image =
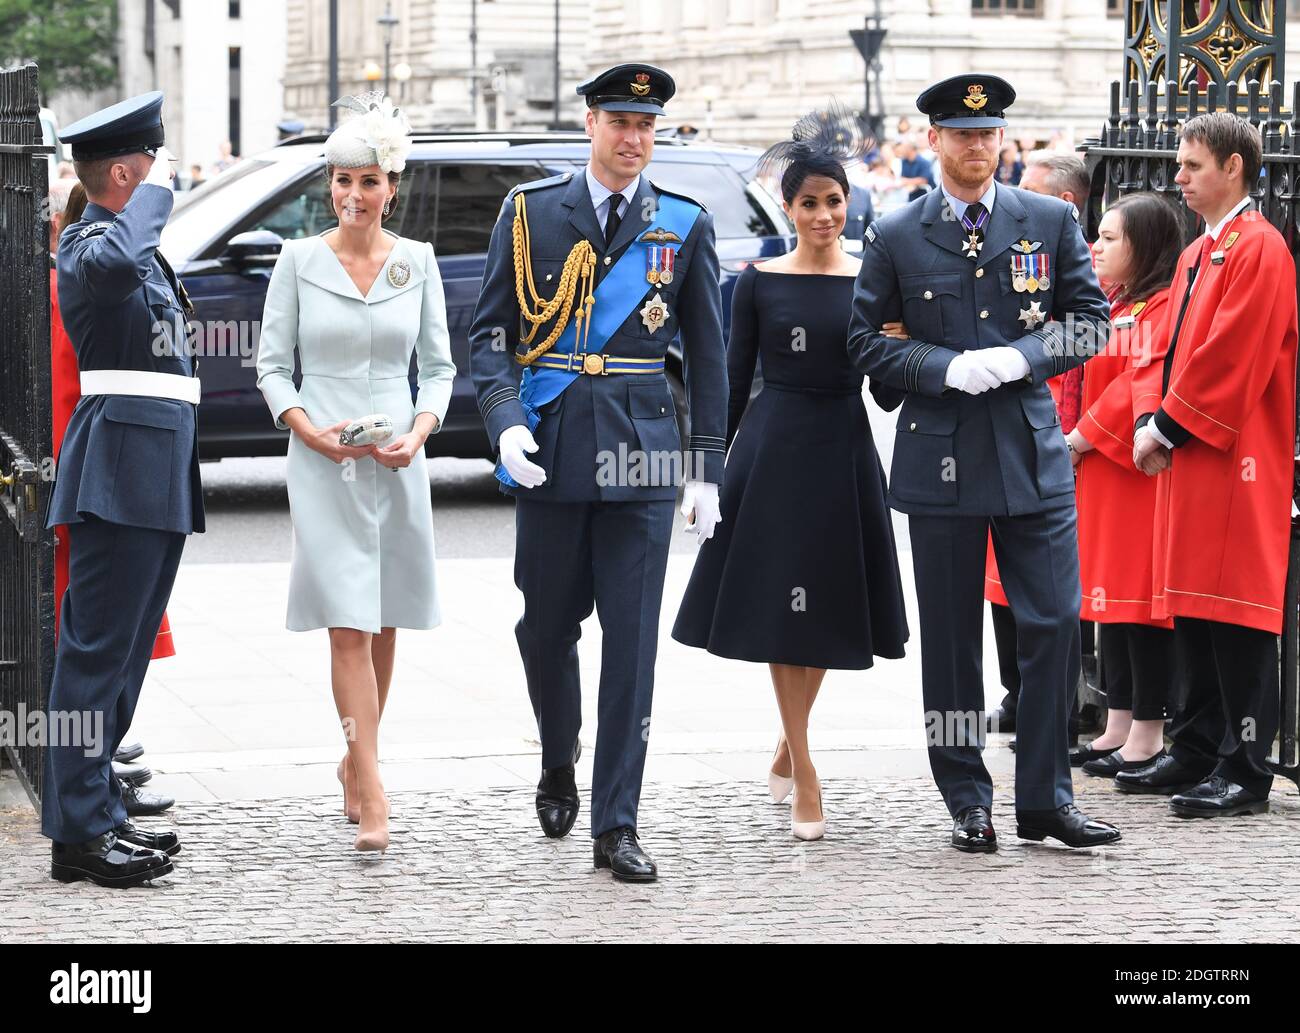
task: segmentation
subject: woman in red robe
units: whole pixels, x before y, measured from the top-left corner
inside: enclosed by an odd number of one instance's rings
[[[1081,616],[1098,624],[1101,684],[1107,698],[1108,714],[1104,733],[1076,752],[1075,759],[1087,774],[1113,777],[1120,770],[1138,770],[1163,751],[1164,726],[1174,694],[1174,646],[1171,620],[1152,613],[1153,523],[1156,500],[1156,483],[1133,465],[1133,438],[1136,416],[1154,406],[1148,381],[1152,372],[1162,370],[1169,337],[1169,286],[1183,243],[1176,209],[1153,193],[1127,195],[1105,212],[1093,249],[1094,266],[1112,301],[1112,331],[1106,349],[1084,365],[1083,412],[1067,439],[1075,465],[1082,595]]]

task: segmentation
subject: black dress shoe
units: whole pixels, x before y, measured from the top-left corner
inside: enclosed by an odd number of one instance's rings
[[[1266,813],[1269,809],[1269,799],[1250,792],[1240,785],[1218,775],[1213,775],[1185,792],[1174,795],[1170,802],[1171,811],[1179,817],[1223,817]]]
[[[1141,794],[1168,795],[1179,793],[1196,785],[1209,775],[1209,771],[1201,771],[1185,766],[1170,754],[1163,752],[1152,759],[1149,764],[1135,771],[1123,771],[1116,774],[1113,780],[1116,788],[1128,793]]]
[[[160,851],[169,856],[173,856],[181,851],[181,845],[177,834],[172,831],[152,832],[141,829],[128,819],[112,831],[120,841],[147,849]]]
[[[56,880],[67,883],[84,880],[109,888],[126,888],[144,884],[173,871],[173,863],[166,854],[156,850],[146,849],[121,840],[111,831],[88,842],[77,844],[52,843],[51,875]]]
[[[137,786],[127,782],[119,780],[119,784],[128,816],[133,817],[159,814],[171,808],[175,803],[174,799],[163,795],[145,792]]]
[[[140,786],[151,780],[153,776],[152,770],[148,766],[126,764],[114,761],[112,765],[113,773],[123,782],[136,786]]]
[[[550,838],[561,838],[567,835],[573,827],[579,811],[580,801],[576,785],[575,767],[581,753],[581,741],[575,743],[572,762],[568,765],[543,770],[536,792],[535,805],[539,822],[545,835]]]
[[[981,805],[971,805],[959,811],[954,820],[951,841],[952,847],[967,852],[994,852],[997,848],[996,834],[992,825],[990,809]]]
[[[144,747],[139,743],[123,744],[113,755],[112,760],[119,763],[130,763],[141,757],[144,753]]]
[[[648,882],[657,880],[657,865],[639,846],[635,830],[625,826],[608,831],[595,840],[593,846],[595,869],[608,868],[616,880],[632,882]]]
[[[1119,772],[1135,772],[1151,766],[1160,757],[1166,753],[1163,749],[1156,754],[1149,758],[1133,761],[1124,760],[1118,748],[1099,758],[1090,760],[1082,764],[1082,771],[1089,775],[1114,778]]]
[[[1100,749],[1094,749],[1091,742],[1086,745],[1070,751],[1069,758],[1071,767],[1081,767],[1088,763],[1106,758],[1116,753],[1120,747]]]
[[[1037,841],[1050,837],[1058,840],[1070,847],[1093,847],[1118,841],[1121,837],[1119,830],[1109,823],[1089,818],[1072,803],[1053,810],[1017,810],[1017,834],[1019,838]]]

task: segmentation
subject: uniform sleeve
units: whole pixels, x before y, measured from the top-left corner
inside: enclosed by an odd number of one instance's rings
[[[695,238],[685,283],[678,295],[678,321],[681,334],[685,385],[691,429],[686,447],[691,459],[686,465],[693,479],[718,484],[722,482],[726,445],[727,395],[726,348],[723,340],[719,275],[712,216],[702,210],[690,235]]]
[[[1296,333],[1297,318],[1294,263],[1280,238],[1263,232],[1241,240],[1226,273],[1221,300],[1204,342],[1184,341],[1179,347],[1195,348],[1173,376],[1154,419],[1159,430],[1179,446],[1191,435],[1223,452],[1234,446],[1246,417],[1258,403],[1275,373],[1284,339]]]
[[[163,229],[172,210],[174,195],[172,190],[153,184],[143,184],[136,188],[120,213],[104,232],[84,237],[71,234],[68,244],[74,251],[77,281],[88,298],[104,304],[116,304],[133,292],[150,276]]]
[[[751,265],[737,279],[733,292],[730,332],[727,347],[727,369],[729,394],[726,442],[729,448],[750,399],[758,353],[758,328],[754,302],[754,287],[758,274]]]
[[[1024,355],[1030,366],[1030,381],[1035,384],[1049,380],[1085,362],[1105,346],[1109,333],[1109,305],[1093,270],[1087,245],[1070,206],[1063,204],[1055,259],[1054,298],[1050,321],[1040,328],[1010,343]]]
[[[293,383],[299,312],[295,249],[292,242],[286,242],[275,265],[267,288],[258,345],[257,383],[275,420],[276,429],[285,430],[289,427],[281,418],[283,413],[294,407],[305,408]]]
[[[469,331],[470,355],[470,372],[475,388],[479,410],[494,450],[502,431],[511,426],[527,424],[519,393],[521,370],[515,359],[519,338],[519,311],[515,288],[513,256],[513,227],[514,209],[508,196],[492,234],[480,294]]]
[[[426,244],[426,274],[422,304],[422,327],[416,343],[418,388],[415,408],[417,413],[427,412],[436,416],[437,422],[433,432],[437,433],[442,427],[449,404],[456,370],[451,354],[443,286],[432,244]]]
[[[949,364],[958,353],[938,344],[909,339],[901,340],[889,337],[879,331],[883,324],[900,318],[900,289],[891,254],[879,224],[867,229],[862,263],[855,285],[847,348],[850,362],[873,381],[873,395],[876,382],[894,390],[939,397],[945,392],[944,377]]]

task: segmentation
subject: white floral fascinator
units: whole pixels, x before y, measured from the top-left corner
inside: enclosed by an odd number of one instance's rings
[[[328,164],[338,167],[355,168],[377,164],[385,173],[402,173],[412,146],[410,125],[404,114],[380,90],[343,98],[335,102],[334,106],[355,113],[329,135],[325,147],[325,159]]]

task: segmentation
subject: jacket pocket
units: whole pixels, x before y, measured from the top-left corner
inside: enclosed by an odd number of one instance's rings
[[[681,447],[673,400],[666,381],[657,377],[647,382],[636,382],[629,376],[628,391],[628,411],[637,435],[639,446],[649,460],[665,461],[681,451]]]
[[[950,326],[956,328],[960,323],[960,303],[962,295],[961,273],[929,273],[903,276],[899,280],[903,306],[903,319],[911,339],[933,343],[946,342],[945,327]]]
[[[1055,404],[1047,390],[1022,391],[1020,398],[1021,408],[1033,438],[1037,490],[1040,498],[1049,498],[1068,493],[1074,488],[1074,476]]]
[[[175,430],[183,427],[185,414],[180,407],[189,403],[136,396],[115,395],[106,398],[103,410],[104,417],[110,421],[167,430]]]
[[[958,414],[955,405],[929,406],[919,405],[914,397],[909,397],[901,410],[897,426],[890,480],[890,492],[901,501],[933,505],[955,505],[958,500],[958,473],[955,454],[955,436]]]

